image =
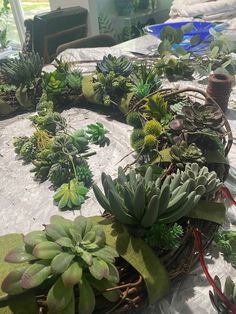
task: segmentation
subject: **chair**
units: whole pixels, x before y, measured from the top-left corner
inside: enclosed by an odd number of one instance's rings
[[[67,49],[78,48],[86,48],[105,47],[109,47],[113,46],[117,44],[116,40],[110,35],[108,34],[100,34],[102,35],[97,35],[85,38],[72,41],[61,45],[57,48],[56,53],[58,55]]]

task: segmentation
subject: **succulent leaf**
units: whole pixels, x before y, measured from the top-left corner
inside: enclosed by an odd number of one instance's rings
[[[61,253],[61,249],[59,245],[51,241],[45,241],[38,244],[34,247],[33,252],[32,254],[36,257],[41,259],[46,260],[54,258],[57,254]]]
[[[25,292],[25,289],[23,289],[20,283],[21,281],[21,279],[24,273],[27,269],[27,267],[25,267],[13,271],[9,273],[5,279],[3,280],[1,288],[4,292],[10,295],[17,295]]]
[[[20,282],[21,287],[25,289],[30,289],[34,288],[38,286],[42,283],[48,278],[51,273],[51,266],[47,263],[49,262],[43,263],[45,262],[37,262],[33,264],[24,272]]]
[[[80,266],[78,262],[74,262],[74,263],[70,265],[70,266],[62,275],[62,279],[65,286],[73,286],[78,283],[79,283],[82,277],[83,271],[82,267]]]
[[[60,253],[54,257],[51,263],[52,272],[58,274],[64,273],[67,270],[75,256],[76,255],[68,254],[70,253],[62,252],[64,253]]]
[[[89,284],[87,280],[86,280],[84,275],[81,282],[80,280],[79,287],[80,298],[79,303],[79,313],[87,314],[91,314],[94,310],[95,306],[95,296],[94,292],[92,288]]]

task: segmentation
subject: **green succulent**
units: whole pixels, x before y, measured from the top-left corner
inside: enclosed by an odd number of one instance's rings
[[[23,237],[24,244],[8,253],[4,260],[10,263],[24,263],[23,267],[9,273],[2,283],[2,290],[10,295],[16,295],[21,294],[28,290],[35,289],[37,292],[37,287],[41,287],[44,283],[48,282],[49,286],[46,302],[49,312],[61,314],[71,312],[75,312],[91,314],[95,308],[95,295],[99,292],[111,302],[119,300],[119,291],[106,292],[106,289],[114,287],[119,281],[119,273],[114,265],[115,259],[119,255],[114,249],[106,245],[106,239],[105,234],[101,226],[93,224],[91,220],[82,216],[77,217],[74,221],[69,220],[59,216],[52,216],[49,223],[43,231],[33,231]],[[75,308],[75,300],[76,296],[74,291],[76,288],[79,292],[79,300],[78,309]]]
[[[151,228],[146,231],[144,236],[145,238],[145,242],[150,246],[154,248],[160,248],[166,250],[170,250],[178,248],[180,244],[181,237],[183,236],[184,232],[182,226],[176,223],[170,225],[164,224],[160,224],[156,223],[158,224],[154,224]]]
[[[217,312],[219,314],[228,314],[233,313],[221,299],[215,291],[209,291],[209,294],[211,302],[214,308]],[[236,307],[236,285],[229,276],[226,279],[224,288],[224,292],[223,292],[225,296],[234,307],[235,309]],[[214,281],[218,288],[222,291],[222,288],[220,280],[218,276],[214,276]]]
[[[134,150],[139,152],[140,151],[141,151],[144,145],[144,141],[145,135],[144,131],[141,129],[134,129],[131,135],[130,142],[131,140],[131,145]]]
[[[144,143],[145,147],[151,148],[155,148],[156,147],[158,143],[157,139],[154,135],[148,134],[150,135],[146,135],[144,138]]]
[[[141,108],[144,112],[147,117],[159,121],[163,126],[168,125],[168,124],[173,118],[173,117],[168,107],[168,104],[160,93],[158,93],[146,99],[146,103]]]
[[[63,72],[59,72],[57,69],[52,72],[44,72],[42,79],[42,85],[43,91],[47,94],[49,98],[53,98],[54,96],[61,95],[67,92],[67,87],[66,74]]]
[[[103,124],[98,122],[95,123],[97,124],[91,124],[87,126],[87,128],[86,132],[88,136],[89,141],[92,143],[100,146],[109,145],[109,140],[106,136],[106,135],[108,132],[109,131],[105,129]]]
[[[144,133],[147,135],[153,135],[157,137],[161,134],[162,130],[162,126],[161,123],[155,120],[150,120],[146,122],[144,126]]]
[[[24,144],[28,142],[29,141],[29,137],[25,136],[22,136],[14,138],[14,140],[13,144],[15,148],[15,152],[16,154],[20,154],[20,151]]]
[[[52,145],[52,152],[58,156],[59,160],[61,156],[62,160],[65,156],[66,155],[69,159],[69,155],[74,156],[78,153],[78,150],[73,141],[70,135],[64,134],[60,134],[55,136]]]
[[[144,228],[149,228],[156,223],[167,224],[175,222],[187,214],[196,206],[200,199],[204,194],[213,192],[217,189],[218,181],[215,177],[215,172],[208,173],[205,168],[203,172],[198,171],[196,163],[191,165],[187,165],[184,172],[179,171],[175,174],[166,177],[164,181],[159,178],[156,180],[152,180],[153,171],[151,167],[148,168],[144,177],[136,173],[132,169],[127,177],[121,167],[118,171],[118,177],[114,182],[109,175],[102,173],[102,183],[105,194],[105,196],[96,184],[92,185],[96,197],[100,205],[109,213],[115,216],[116,219],[123,224],[137,226]],[[190,174],[189,166],[192,169]]]
[[[36,157],[37,151],[37,147],[35,142],[33,138],[31,136],[28,141],[23,144],[20,150],[19,155],[21,158],[27,162],[29,162],[35,159]]]
[[[59,187],[64,183],[69,181],[68,180],[71,176],[71,165],[69,161],[67,160],[63,160],[56,163],[51,166],[47,177],[48,179],[54,186]]]
[[[230,230],[227,231],[221,230],[216,234],[215,239],[215,241],[219,250],[223,255],[226,261],[231,263],[233,267],[235,267],[236,269],[236,252],[235,248],[236,238],[236,231]]]
[[[175,162],[180,163],[190,163],[195,162],[199,164],[204,164],[206,161],[201,150],[202,149],[199,149],[195,143],[193,143],[189,145],[184,141],[183,141],[180,143],[172,146],[170,152],[171,157]]]
[[[66,120],[57,112],[48,111],[46,114],[42,115],[37,115],[30,117],[30,119],[36,127],[38,127],[45,130],[50,133],[54,135],[59,131],[64,130],[66,127]]]
[[[42,76],[41,75],[43,64],[43,60],[38,53],[32,52],[26,55],[20,53],[18,57],[12,59],[8,59],[1,65],[0,70],[0,74],[4,79],[8,83],[14,85],[18,87],[23,86],[29,86]]]
[[[88,136],[85,131],[86,130],[80,129],[79,129],[75,131],[71,136],[73,144],[77,149],[78,151],[78,153],[83,153],[87,151],[89,142],[88,137]]]
[[[89,188],[92,184],[93,180],[93,174],[87,162],[84,162],[77,166],[76,167],[76,174],[77,176],[79,181],[84,183],[85,186]]]
[[[110,73],[108,72],[114,72],[116,76],[117,75],[121,75],[125,77],[127,77],[129,76],[131,72],[133,67],[131,62],[125,57],[124,56],[118,57],[118,58],[109,54],[108,56],[104,56],[102,61],[97,64],[97,71],[102,73],[106,75]]]
[[[136,79],[135,81],[134,79],[131,88],[131,92],[133,92],[135,96],[139,99],[143,99],[143,98],[148,96],[151,92],[153,89],[153,84],[149,83],[145,83],[140,80]]]
[[[132,126],[136,129],[142,128],[142,122],[141,124],[140,114],[137,112],[131,112],[127,115],[126,120],[127,124],[131,125]]]
[[[88,194],[88,189],[82,184],[84,183],[79,182],[77,178],[70,180],[69,183],[65,183],[61,185],[61,186],[56,192],[53,197],[59,208],[59,209],[63,209],[67,208],[71,209],[74,207],[79,207],[84,203],[87,192]]]
[[[53,112],[54,108],[54,103],[52,101],[48,101],[47,96],[45,93],[43,94],[42,95],[39,101],[39,102],[36,107],[36,110],[39,116],[44,116],[50,112]]]
[[[203,129],[209,128],[215,130],[220,130],[224,124],[224,120],[222,111],[215,106],[206,104],[201,104],[196,102],[191,106],[183,106],[181,114],[176,115],[175,119],[170,123],[170,128],[175,131],[180,131],[184,130],[189,131],[197,131]]]
[[[69,88],[73,90],[81,90],[82,86],[82,72],[78,70],[77,71],[71,72],[67,74],[66,79],[66,83]]]

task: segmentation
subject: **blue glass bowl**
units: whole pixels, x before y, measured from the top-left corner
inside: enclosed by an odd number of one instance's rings
[[[184,36],[183,41],[179,44],[172,45],[174,49],[178,46],[182,46],[185,50],[190,51],[195,51],[207,49],[211,41],[212,37],[209,32],[209,29],[212,28],[216,30],[216,31],[220,31],[224,28],[220,26],[222,25],[216,25],[210,22],[202,22],[186,21],[184,22],[169,23],[150,25],[152,26],[146,26],[144,29],[145,32],[150,34],[158,38],[160,38],[160,34],[161,30],[167,26],[170,26],[174,28],[180,28],[185,25],[190,23],[193,24],[193,29],[189,32],[185,33]],[[192,46],[190,43],[191,38],[195,35],[199,35],[200,37],[200,42],[196,45]]]

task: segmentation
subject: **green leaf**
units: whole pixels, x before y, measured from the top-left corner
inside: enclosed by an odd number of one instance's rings
[[[27,253],[25,249],[25,244],[14,249],[7,254],[5,258],[5,261],[12,263],[22,263],[34,260],[36,258],[31,254]]]
[[[109,274],[109,268],[106,262],[102,260],[97,258],[93,258],[93,262],[91,266],[90,265],[89,270],[92,276],[97,279],[100,280],[104,278],[108,278]]]
[[[21,285],[21,279],[23,275],[27,268],[28,267],[24,267],[16,270],[14,270],[8,274],[6,278],[3,280],[1,288],[2,290],[3,291],[10,295],[15,295],[23,293],[25,290]]]
[[[54,258],[57,254],[61,253],[61,249],[60,246],[53,242],[47,241],[43,242],[42,242],[36,245],[33,251],[33,255],[41,259],[50,259]]]
[[[214,222],[219,224],[223,224],[225,223],[226,215],[226,209],[223,203],[217,203],[209,202],[202,200],[201,199],[199,203],[198,204],[194,209],[189,212],[187,216],[191,218],[200,219]]]
[[[67,237],[61,237],[63,238],[58,238],[60,239],[56,240],[56,243],[62,247],[71,248],[75,247],[74,246],[71,239]]]
[[[72,300],[74,291],[73,292],[73,287],[65,286],[62,280],[62,277],[59,277],[59,278],[49,291],[47,297],[47,302],[48,308],[51,313],[59,313],[64,310],[69,305]]]
[[[194,35],[190,40],[190,44],[193,46],[199,44],[200,40],[200,35],[198,34],[196,35]]]
[[[26,244],[33,247],[34,246],[39,243],[44,241],[47,240],[46,235],[44,231],[33,231],[25,235],[23,239],[25,244]]]
[[[172,158],[171,160],[170,148],[166,148],[168,149],[165,149],[159,152],[159,153],[158,157],[154,160],[152,161],[151,165],[152,165],[162,162],[171,162]]]
[[[187,52],[183,47],[179,46],[177,46],[175,50],[177,54],[181,55],[185,55]]]
[[[62,275],[62,279],[65,286],[73,286],[78,283],[79,283],[82,277],[82,275],[83,271],[81,266],[80,266],[78,262],[74,262]]]
[[[70,265],[75,256],[76,255],[74,255],[67,253],[61,253],[57,255],[52,259],[51,265],[53,273],[61,274],[62,273],[66,271]]]
[[[59,225],[50,224],[46,226],[45,230],[48,237],[52,238],[53,241],[58,240],[58,239],[63,237],[67,237],[67,234],[65,230]]]
[[[184,25],[181,27],[181,29],[184,33],[188,33],[192,31],[193,29],[193,23],[188,23]]]
[[[115,302],[119,300],[120,296],[120,290],[118,289],[113,291],[105,292],[103,292],[107,289],[114,288],[116,285],[112,283],[106,279],[98,280],[91,276],[87,275],[86,277],[91,285],[97,290],[100,292],[102,292],[103,296],[109,301],[111,302]]]
[[[109,268],[109,276],[107,278],[110,282],[117,283],[119,283],[120,278],[119,277],[119,273],[116,267],[114,267],[116,266],[110,263],[107,263],[107,264]]]
[[[27,268],[27,269],[24,273],[21,279],[21,286],[25,289],[29,289],[34,288],[38,286],[46,280],[51,273],[51,269],[50,265],[46,264],[42,262],[36,262]]]
[[[92,288],[83,275],[83,278],[81,282],[79,284],[79,291],[80,295],[79,302],[79,313],[88,314],[94,313],[93,312],[95,308],[95,297],[94,292]]]

